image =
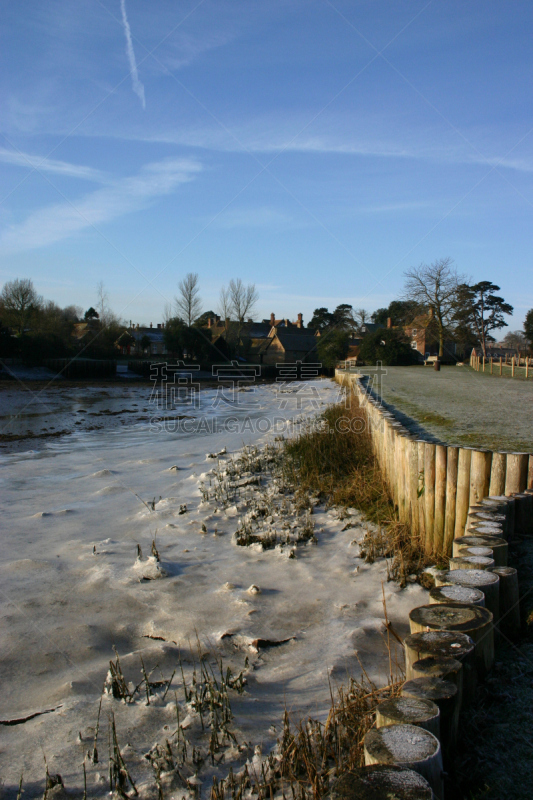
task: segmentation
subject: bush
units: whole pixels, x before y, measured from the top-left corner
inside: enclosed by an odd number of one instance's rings
[[[334,367],[340,361],[346,358],[348,352],[350,336],[348,332],[341,330],[325,331],[319,338],[317,346],[318,355],[319,359],[323,366],[328,367]]]
[[[379,361],[385,366],[406,365],[417,363],[418,359],[416,353],[411,347],[407,338],[403,332],[390,328],[378,330],[364,337],[361,345],[359,359],[364,363],[368,365],[374,364]]]

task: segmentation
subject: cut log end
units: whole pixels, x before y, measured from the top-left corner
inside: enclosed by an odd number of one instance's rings
[[[483,592],[477,589],[466,587],[456,584],[450,584],[436,587],[430,590],[430,604],[444,604],[452,602],[462,604],[472,604],[485,606],[485,596]]]
[[[405,696],[388,699],[379,704],[376,709],[376,727],[380,728],[387,725],[400,724],[407,724],[416,725],[429,731],[439,738],[440,734],[439,715],[440,717],[439,707],[430,699],[422,697]]]
[[[413,678],[430,678],[439,679],[452,682],[458,686],[458,677],[462,669],[462,665],[460,661],[452,657],[440,656],[429,656],[416,661],[412,665]]]
[[[450,558],[449,562],[451,570],[459,569],[470,570],[487,570],[493,568],[495,564],[494,558],[481,555],[461,555],[459,556]]]
[[[420,727],[408,724],[397,724],[369,730],[364,738],[365,765],[376,764],[395,764],[413,769],[421,774],[427,779],[438,798],[442,798],[442,755],[439,740],[430,732]]]
[[[433,796],[431,787],[424,777],[418,773],[410,769],[394,765],[377,764],[350,771],[339,778],[333,786],[329,796],[330,800],[392,800],[431,800]]]
[[[426,630],[455,631],[464,633],[471,637],[475,643],[475,660],[478,673],[483,678],[490,669],[494,660],[494,647],[493,614],[488,609],[478,605],[470,604],[431,604],[413,609],[409,614],[411,633],[421,632]]]
[[[457,685],[451,681],[444,680],[437,677],[421,677],[404,682],[402,689],[402,697],[415,698],[430,700],[437,705],[442,701],[455,699],[458,693]]]
[[[477,631],[492,623],[492,613],[485,608],[472,604],[460,604],[449,603],[445,604],[432,604],[415,608],[409,614],[412,633],[428,630],[443,630],[463,632],[470,636]]]

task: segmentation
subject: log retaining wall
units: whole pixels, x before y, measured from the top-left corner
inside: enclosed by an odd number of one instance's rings
[[[335,370],[335,380],[354,392],[365,411],[375,453],[401,522],[409,524],[414,535],[419,535],[423,549],[429,554],[451,556],[454,539],[464,536],[469,508],[489,496],[511,496],[533,489],[533,453],[495,452],[481,448],[460,447],[426,441],[418,437],[406,428],[382,402],[380,397],[369,387],[363,375],[343,370]]]

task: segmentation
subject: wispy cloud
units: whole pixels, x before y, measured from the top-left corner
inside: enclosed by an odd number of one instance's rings
[[[498,136],[491,137],[491,130],[465,130],[466,140],[459,137],[452,131],[433,126],[417,129],[407,127],[391,134],[387,127],[387,120],[379,116],[371,117],[364,124],[348,115],[322,115],[320,121],[310,127],[302,115],[277,115],[273,113],[268,118],[258,117],[227,124],[226,129],[215,125],[183,127],[171,130],[163,123],[157,132],[138,135],[132,130],[123,133],[124,138],[139,139],[143,141],[169,143],[221,152],[247,152],[260,154],[297,153],[312,155],[333,155],[396,160],[436,162],[440,164],[493,167],[524,173],[533,173],[533,156],[529,153],[519,156],[509,152],[509,145]],[[513,136],[508,136],[509,141],[513,141]]]
[[[125,214],[145,208],[154,198],[171,193],[178,186],[193,179],[202,168],[198,161],[185,159],[169,159],[144,166],[138,174],[116,181],[110,185],[85,195],[80,200],[73,203],[65,202],[46,207],[30,214],[24,222],[5,229],[0,236],[0,254],[7,254],[46,246],[65,239],[84,230],[110,221]]]
[[[0,161],[5,163],[60,175],[68,177],[85,179],[86,180],[105,183],[108,179],[105,173],[86,166],[73,164],[66,162],[8,149],[0,147]]]
[[[138,96],[142,104],[144,110],[146,106],[144,86],[139,79],[137,65],[134,51],[129,22],[127,17],[125,0],[121,0],[121,9],[124,32],[126,40],[126,51],[129,62],[132,81],[132,86],[133,90]]]

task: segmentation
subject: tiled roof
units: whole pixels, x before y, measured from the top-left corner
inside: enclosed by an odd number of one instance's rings
[[[285,350],[305,351],[309,352],[317,347],[317,339],[314,334],[304,333],[296,333],[291,330],[291,333],[286,333],[281,330],[277,331],[277,337]]]

